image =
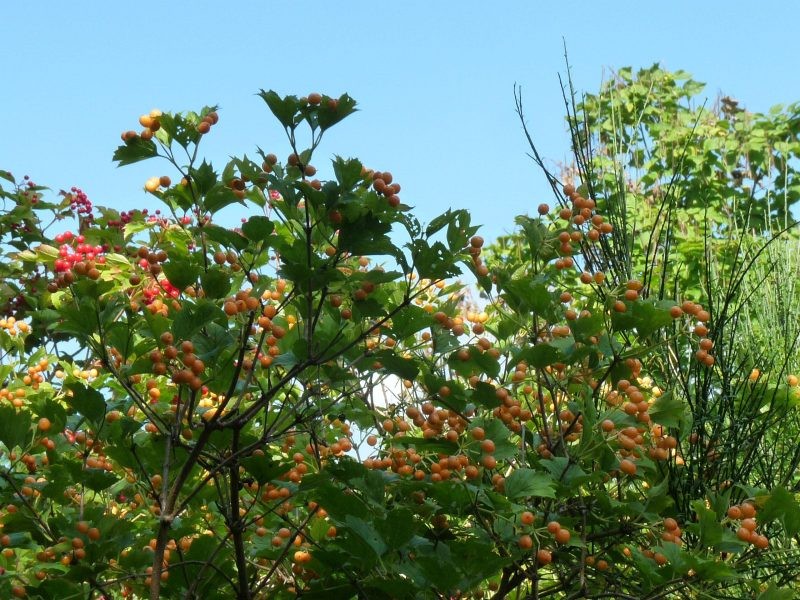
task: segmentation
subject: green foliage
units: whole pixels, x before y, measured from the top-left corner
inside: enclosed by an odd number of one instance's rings
[[[784,213],[753,210],[749,221],[695,222],[700,255],[679,248],[690,275],[663,266],[635,229],[655,212],[602,182],[614,168],[641,169],[604,150],[617,143],[634,150],[642,130],[653,144],[643,187],[674,176],[673,190],[704,175],[667,165],[687,143],[690,109],[678,108],[698,87],[682,75],[650,70],[587,98],[572,133],[579,142],[586,123],[602,149],[592,171],[577,146],[582,185],[558,196],[561,209],[518,218],[519,232],[485,251],[466,210],[452,208],[424,226],[400,200],[392,173],[368,170],[357,159],[333,158],[325,181],[312,163],[325,132],[356,109],[351,97],[259,95],[287,132],[287,161],[259,149],[261,164],[241,155],[218,169],[198,156],[200,144],[219,124],[215,106],[184,114],[154,112],[141,117],[142,134],[127,132],[114,156],[118,164],[165,159],[178,175],[149,179],[144,188],[165,206],[165,216],[92,207],[79,189],[50,204],[43,189],[3,173],[0,243],[3,249],[0,391],[0,595],[51,598],[102,596],[110,598],[505,598],[514,593],[542,597],[783,597],[794,583],[800,510],[794,493],[796,462],[779,419],[796,419],[797,382],[785,378],[795,346],[784,339],[780,376],[746,376],[761,360],[742,332],[764,337],[794,289],[775,295],[767,313],[748,304],[753,289],[774,279],[756,235],[731,250],[729,234],[786,217]],[[78,211],[78,232],[47,233],[42,222],[67,218]],[[241,203],[249,216],[238,228],[223,227],[222,210]],[[485,295],[451,280],[469,269]],[[668,217],[681,219],[696,207],[673,204]],[[756,134],[731,125],[744,145]],[[614,114],[614,127],[590,114]],[[709,308],[681,301],[684,291]],[[755,459],[771,444],[771,461]],[[628,127],[634,114],[645,129]]]

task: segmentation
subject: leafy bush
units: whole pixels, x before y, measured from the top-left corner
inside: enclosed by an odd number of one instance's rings
[[[17,597],[348,598],[563,597],[650,598],[713,593],[783,597],[799,524],[788,441],[769,415],[741,425],[740,418],[792,412],[797,383],[745,375],[734,357],[742,332],[769,326],[764,314],[744,308],[749,300],[737,272],[764,282],[741,258],[760,251],[748,245],[720,257],[719,269],[730,275],[728,312],[718,310],[718,297],[691,289],[692,301],[680,299],[671,270],[653,287],[654,258],[629,242],[626,199],[596,188],[597,171],[582,169],[579,187],[551,176],[560,206],[541,205],[535,217],[518,217],[519,233],[486,252],[466,210],[448,210],[425,226],[414,218],[391,172],[366,169],[357,159],[334,157],[324,181],[311,163],[326,131],[356,109],[350,96],[286,96],[264,91],[259,95],[288,133],[287,160],[258,149],[259,158],[234,158],[218,172],[197,150],[219,121],[215,106],[185,114],[154,112],[140,117],[141,132],[127,131],[113,158],[121,164],[164,159],[177,174],[152,177],[144,187],[164,208],[153,212],[95,207],[78,188],[48,202],[45,189],[5,173],[0,240],[7,252],[0,298],[7,305],[1,325],[0,481],[2,542],[0,594]],[[782,463],[752,463],[760,450],[741,443],[759,431]],[[482,295],[454,281],[464,271],[474,274]],[[236,228],[223,225],[236,205],[247,216]],[[48,231],[74,216],[78,231]],[[784,315],[776,303],[770,319]]]

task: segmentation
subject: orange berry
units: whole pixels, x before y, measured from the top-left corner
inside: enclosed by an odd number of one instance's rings
[[[634,475],[637,470],[636,464],[631,461],[627,459],[620,460],[620,470],[624,473],[628,475]]]
[[[741,513],[744,518],[752,518],[755,516],[756,512],[754,505],[748,502],[744,502],[740,506]]]
[[[311,561],[311,554],[306,551],[298,551],[294,553],[294,561],[299,564],[303,564],[307,563]]]
[[[637,290],[630,289],[625,291],[624,296],[626,300],[630,301],[634,301],[638,299],[639,298],[639,294]]]
[[[739,506],[732,506],[727,510],[727,515],[729,518],[737,520],[742,518],[742,512]]]
[[[565,544],[569,542],[571,535],[567,529],[561,528],[554,534],[557,542],[561,544]]]

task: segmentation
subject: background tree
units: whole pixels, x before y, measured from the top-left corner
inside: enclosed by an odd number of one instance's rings
[[[688,517],[697,511],[697,498],[706,497],[720,516],[730,500],[771,490],[783,496],[797,488],[797,448],[791,441],[798,434],[797,408],[798,329],[796,315],[800,306],[795,280],[798,269],[798,237],[791,214],[796,205],[797,106],[773,108],[768,115],[748,113],[726,96],[711,110],[696,100],[703,87],[684,72],[669,73],[656,66],[633,74],[631,69],[621,69],[595,94],[578,99],[569,81],[565,90],[569,125],[575,149],[575,162],[557,175],[547,169],[529,134],[533,157],[543,170],[562,204],[568,200],[559,188],[561,179],[580,185],[580,192],[593,198],[615,228],[599,248],[578,262],[588,277],[604,268],[610,276],[597,283],[595,292],[604,296],[631,276],[642,278],[642,295],[654,300],[685,297],[683,308],[698,300],[707,307],[706,322],[697,325],[699,335],[708,336],[699,347],[685,345],[673,333],[661,332],[652,340],[663,352],[651,352],[646,366],[659,386],[664,385],[686,412],[676,423],[680,461],[669,463],[669,493],[680,513]],[[491,249],[504,259],[527,261],[531,253],[524,235],[502,239]],[[797,577],[793,564],[780,561],[758,575],[786,583]],[[794,512],[788,530],[790,537],[796,530]],[[787,537],[787,546],[796,552],[795,544]],[[522,118],[522,102],[518,95],[518,109]]]

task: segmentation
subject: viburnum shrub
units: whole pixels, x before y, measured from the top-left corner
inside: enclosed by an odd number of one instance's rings
[[[3,199],[28,212],[4,211],[0,233],[13,259],[5,271],[23,282],[3,295],[22,294],[24,307],[3,318],[0,400],[1,595],[34,598],[504,598],[513,592],[535,597],[658,597],[683,590],[714,590],[739,577],[750,556],[769,551],[775,537],[789,531],[772,498],[750,495],[722,510],[698,495],[692,514],[680,513],[670,497],[669,475],[691,458],[683,447],[688,431],[686,404],[646,369],[662,333],[684,341],[687,352],[676,359],[714,369],[707,310],[695,302],[652,299],[639,279],[607,275],[601,248],[613,228],[584,189],[565,181],[558,208],[540,205],[537,216],[518,219],[527,259],[484,258],[484,243],[465,210],[448,210],[426,226],[414,219],[394,175],[336,155],[324,173],[312,163],[325,132],[356,109],[352,98],[311,94],[302,98],[261,91],[260,96],[287,132],[286,160],[258,149],[259,159],[234,158],[219,171],[199,156],[198,145],[220,125],[215,107],[184,114],[153,111],[139,119],[143,131],[126,131],[113,158],[121,165],[147,160],[173,170],[146,180],[145,190],[163,204],[154,213],[93,207],[77,188],[58,205],[32,206],[25,183],[2,192]],[[78,230],[47,234],[35,214],[77,212]],[[465,270],[475,274],[481,293],[453,280]],[[247,216],[235,228],[224,224],[234,207]],[[787,492],[781,504],[800,510]]]

